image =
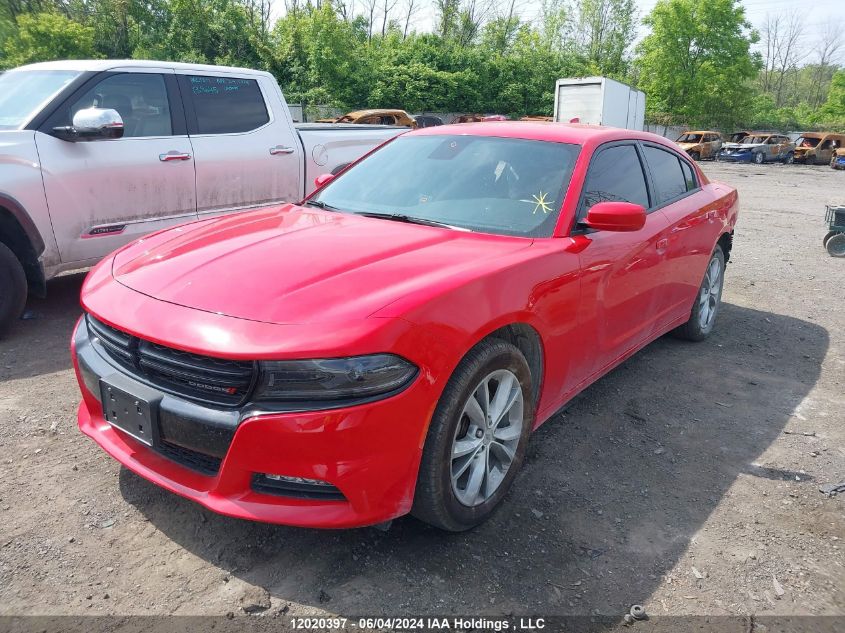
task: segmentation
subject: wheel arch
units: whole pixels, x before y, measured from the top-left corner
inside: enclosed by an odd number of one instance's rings
[[[46,281],[43,269],[39,261],[39,257],[45,247],[43,239],[29,216],[15,199],[5,194],[0,193],[0,242],[4,243],[17,257],[23,266],[30,290],[34,295],[43,296],[46,292]]]
[[[716,243],[722,248],[723,253],[725,257],[725,264],[729,261],[733,243],[734,232],[730,231],[722,234]]]

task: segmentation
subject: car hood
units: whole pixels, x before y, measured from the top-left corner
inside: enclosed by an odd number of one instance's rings
[[[285,324],[332,321],[366,317],[398,299],[419,291],[427,293],[467,277],[488,273],[505,254],[531,246],[531,239],[495,236],[444,229],[286,205],[198,222],[158,233],[117,252],[112,265],[112,276],[120,283],[136,291],[162,301],[224,315],[268,323]]]

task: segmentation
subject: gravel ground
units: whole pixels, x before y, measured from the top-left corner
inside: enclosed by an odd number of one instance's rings
[[[227,614],[251,608],[262,612],[365,614],[619,614],[638,602],[652,614],[845,614],[845,494],[828,498],[818,487],[845,480],[845,260],[830,258],[822,248],[824,204],[837,195],[845,200],[845,174],[824,167],[703,164],[709,176],[739,187],[742,209],[717,330],[708,342],[693,344],[661,338],[586,391],[532,437],[528,460],[504,506],[489,522],[468,534],[445,535],[410,518],[398,519],[387,533],[369,529],[330,532],[269,526],[217,516],[148,483],[125,470],[75,429],[78,394],[68,352],[69,335],[80,310],[76,299],[83,276],[67,276],[50,283],[49,299],[29,302],[35,318],[21,321],[0,348],[0,614]]]

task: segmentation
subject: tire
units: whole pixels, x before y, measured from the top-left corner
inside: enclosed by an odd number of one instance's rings
[[[12,324],[22,313],[26,303],[27,295],[27,282],[24,270],[16,255],[4,244],[0,242],[0,336],[4,335]]]
[[[830,237],[826,242],[826,249],[829,255],[840,258],[845,256],[845,233],[838,233]]]
[[[763,152],[758,152],[754,154],[753,159],[754,163],[760,165],[758,164],[763,164],[765,161],[765,156]]]
[[[532,379],[527,361],[517,347],[500,339],[490,338],[482,341],[469,351],[453,373],[435,409],[425,442],[411,514],[421,520],[446,531],[458,532],[470,529],[488,518],[506,495],[523,461],[535,415],[532,394]],[[479,413],[485,410],[477,397],[486,383],[488,397],[493,386],[493,397],[487,399],[495,415],[496,394],[501,386],[510,383],[509,396],[514,399],[498,426],[490,427],[490,418]],[[475,411],[480,425],[474,423],[467,412]],[[511,460],[505,469],[503,462],[509,455]],[[462,451],[456,458],[452,454]],[[482,431],[481,424],[488,425]]]
[[[783,159],[783,163],[786,164],[793,164],[794,162],[794,154],[792,153],[788,153],[786,157]]]
[[[691,159],[695,161],[700,161],[701,157],[699,152],[691,152],[689,155]]]
[[[826,249],[827,245],[827,244],[830,238],[840,233],[840,231],[830,231],[824,236],[823,240],[823,244]]]
[[[691,341],[701,341],[707,338],[712,332],[721,302],[722,291],[724,286],[725,258],[721,246],[717,245],[710,259],[703,279],[692,308],[689,320],[674,330],[673,334],[679,338]],[[711,280],[711,274],[715,265],[718,265],[718,286],[715,288]],[[708,306],[708,312],[703,315],[704,305]]]

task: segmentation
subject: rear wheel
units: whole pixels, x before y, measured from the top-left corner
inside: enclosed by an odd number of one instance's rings
[[[756,154],[755,152],[753,159],[756,164],[763,164],[765,160],[765,156],[763,152],[757,152]]]
[[[838,233],[830,237],[826,242],[826,249],[830,256],[837,257],[845,257],[845,233]]]
[[[827,244],[830,238],[840,233],[840,231],[830,231],[824,236],[823,240],[823,244],[826,249],[827,245]]]
[[[534,417],[531,374],[525,357],[514,345],[498,339],[486,339],[472,349],[461,362],[450,379],[435,410],[424,447],[416,489],[412,514],[422,520],[447,531],[463,531],[471,528],[488,518],[507,493],[523,461]]]
[[[783,160],[784,164],[793,164],[794,162],[794,154],[789,152]]]
[[[25,306],[27,295],[27,282],[24,270],[20,262],[13,252],[4,244],[0,242],[0,337],[4,334],[15,320],[21,315]]]
[[[705,274],[688,321],[672,332],[680,338],[693,341],[701,341],[708,337],[713,330],[717,313],[721,303],[721,296],[724,282],[725,260],[721,246],[717,245],[708,264]]]

